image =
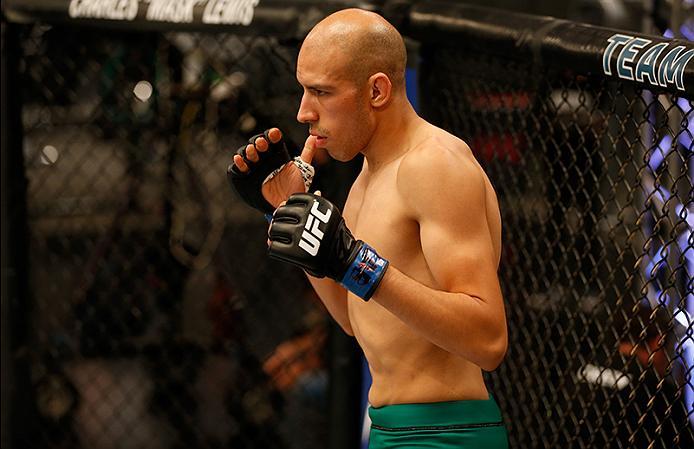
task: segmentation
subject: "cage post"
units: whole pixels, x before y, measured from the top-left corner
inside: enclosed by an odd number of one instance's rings
[[[29,330],[28,314],[29,310],[27,242],[26,194],[27,182],[25,175],[22,141],[23,135],[20,92],[15,86],[19,86],[20,26],[2,21],[2,68],[0,101],[2,105],[0,130],[2,137],[1,151],[2,183],[1,191],[2,223],[1,229],[2,239],[2,325],[2,348],[0,352],[2,356],[2,447],[13,447],[13,443],[21,434],[28,434],[28,429],[32,421],[29,417],[34,403],[26,356],[17,356],[18,350],[25,343]],[[16,399],[21,392],[21,400]]]

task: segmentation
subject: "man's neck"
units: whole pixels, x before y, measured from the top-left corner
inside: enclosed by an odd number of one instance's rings
[[[399,98],[388,106],[387,110],[380,113],[375,131],[369,144],[363,152],[366,159],[370,172],[376,172],[381,168],[409,151],[415,124],[421,120],[409,102],[406,98]]]

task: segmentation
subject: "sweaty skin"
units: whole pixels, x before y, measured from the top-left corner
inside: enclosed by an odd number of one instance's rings
[[[501,221],[496,196],[489,181],[465,142],[419,118],[407,99],[403,78],[405,59],[404,43],[395,29],[377,14],[349,8],[325,18],[309,33],[300,51],[297,63],[297,79],[304,89],[297,119],[311,128],[302,156],[309,163],[315,148],[323,148],[336,160],[347,161],[362,153],[365,158],[362,170],[352,186],[342,215],[355,237],[366,242],[391,264],[370,302],[364,302],[330,279],[308,278],[329,312],[347,333],[355,336],[366,355],[373,379],[368,401],[375,407],[391,404],[431,402],[489,398],[481,370],[494,370],[502,360],[508,343],[503,300],[497,276],[501,247]],[[271,204],[278,204],[303,187],[288,181],[294,177],[291,163],[263,191]]]

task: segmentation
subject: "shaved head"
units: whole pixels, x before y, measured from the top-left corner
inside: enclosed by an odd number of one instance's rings
[[[346,77],[353,80],[359,85],[375,73],[382,72],[389,78],[394,88],[404,88],[404,75],[407,55],[404,42],[400,34],[391,24],[378,14],[360,9],[345,9],[332,14],[321,21],[313,28],[304,41],[301,51],[317,52],[325,56],[327,64],[343,61],[341,70]]]

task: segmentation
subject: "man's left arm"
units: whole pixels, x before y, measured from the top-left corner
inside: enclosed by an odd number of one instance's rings
[[[497,260],[486,212],[491,205],[486,204],[485,180],[480,168],[472,161],[463,157],[458,152],[445,150],[409,155],[402,162],[398,177],[398,191],[420,226],[420,237],[423,254],[437,285],[434,289],[412,279],[393,266],[388,269],[371,300],[379,303],[424,337],[446,350],[464,357],[487,371],[495,369],[503,358],[507,345],[507,332],[503,301],[497,274]]]

